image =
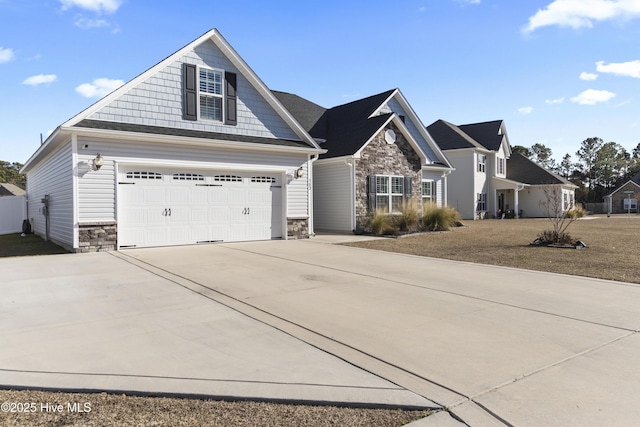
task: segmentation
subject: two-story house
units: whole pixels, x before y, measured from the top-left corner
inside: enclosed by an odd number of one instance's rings
[[[558,187],[558,197],[562,197],[563,207],[572,207],[575,199],[574,193],[576,186],[563,178],[543,168],[516,152],[512,152],[504,121],[500,120],[456,126],[443,120],[438,120],[427,127],[429,133],[445,154],[454,169],[448,180],[448,204],[458,210],[464,219],[481,219],[494,217],[513,216],[545,217],[547,214],[543,205],[546,197],[544,189],[550,185]]]

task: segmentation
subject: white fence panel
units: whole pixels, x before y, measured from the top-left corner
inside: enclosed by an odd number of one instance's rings
[[[26,198],[25,196],[4,196],[0,198],[0,235],[21,232],[22,228],[23,220],[27,219]]]

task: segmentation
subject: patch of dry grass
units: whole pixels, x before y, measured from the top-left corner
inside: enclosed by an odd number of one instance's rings
[[[347,245],[416,255],[559,273],[636,283],[640,283],[640,216],[617,215],[610,218],[602,216],[584,218],[574,222],[566,231],[574,237],[586,243],[588,248],[580,250],[529,246],[539,233],[551,227],[549,221],[545,219],[463,221],[466,227],[456,229],[448,233],[435,233],[398,239],[387,239],[353,243]]]
[[[229,402],[208,400],[141,397],[118,395],[103,393],[94,394],[78,393],[57,393],[38,391],[18,391],[0,390],[0,402],[15,402],[34,406],[28,406],[29,411],[17,413],[5,412],[0,413],[0,426],[155,426],[222,426],[226,427],[241,426],[289,426],[293,427],[316,426],[363,426],[383,427],[400,426],[429,415],[427,411],[411,411],[379,409],[341,408],[326,406],[309,406],[251,402]],[[68,410],[68,403],[74,404],[86,411],[81,413]],[[63,406],[61,412],[48,412],[42,409],[43,408]],[[36,412],[28,412],[34,407]]]

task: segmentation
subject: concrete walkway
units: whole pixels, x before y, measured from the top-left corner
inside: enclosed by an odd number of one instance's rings
[[[402,255],[331,245],[332,239],[326,236],[306,241],[277,241],[131,250],[118,253],[45,257],[36,264],[31,258],[1,260],[0,338],[4,344],[0,350],[0,384],[72,387],[74,383],[97,389],[175,390],[185,393],[288,399],[444,407],[471,426],[636,425],[640,412],[636,397],[640,394],[640,309],[640,286],[615,282]],[[460,424],[444,412],[418,422],[423,426]]]

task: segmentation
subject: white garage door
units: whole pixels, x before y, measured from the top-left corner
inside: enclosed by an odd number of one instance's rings
[[[281,174],[238,172],[211,172],[186,170],[165,170],[146,167],[126,167],[119,172],[118,189],[118,239],[120,248],[178,245],[211,242],[261,240],[282,238],[283,230]]]

